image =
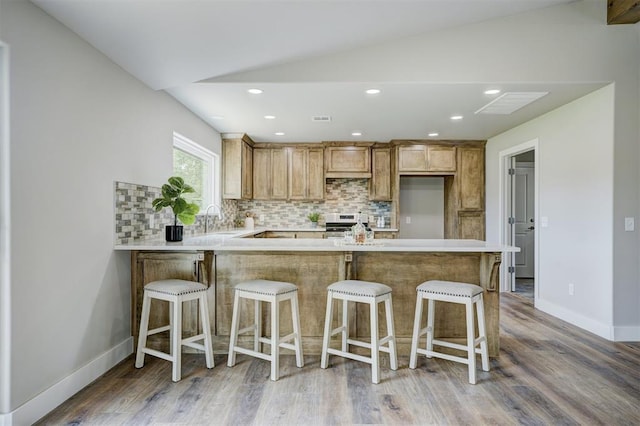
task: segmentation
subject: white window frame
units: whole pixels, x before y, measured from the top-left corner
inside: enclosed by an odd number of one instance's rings
[[[189,154],[199,158],[209,164],[210,175],[206,183],[208,186],[207,191],[209,194],[209,204],[214,204],[221,205],[220,180],[220,160],[219,155],[205,148],[199,144],[191,140],[176,132],[173,132],[173,148],[181,150]],[[204,205],[199,214],[205,214],[204,210],[208,206]]]

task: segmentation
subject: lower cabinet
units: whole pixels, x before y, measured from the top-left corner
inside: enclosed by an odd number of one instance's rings
[[[264,234],[264,238],[313,238],[320,239],[325,238],[325,232],[317,231],[266,231]]]
[[[143,298],[144,286],[153,281],[168,279],[178,279],[201,282],[206,285],[213,282],[211,267],[213,254],[209,252],[137,252],[132,252],[131,309],[131,322],[132,332],[136,345],[138,335]],[[183,336],[188,336],[196,333],[200,326],[197,313],[197,301],[192,301],[183,304]],[[153,300],[151,305],[149,323],[149,330],[169,323],[169,306],[168,302]],[[149,336],[148,341],[150,346],[158,345],[162,350],[167,350],[169,346],[169,337],[168,332]],[[215,292],[211,289],[208,293],[209,312],[211,321],[215,318]]]
[[[374,232],[374,239],[393,239],[397,238],[397,232],[389,231],[377,231],[379,232]]]

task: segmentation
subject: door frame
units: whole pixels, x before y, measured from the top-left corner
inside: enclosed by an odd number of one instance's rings
[[[504,245],[510,245],[514,241],[513,228],[507,221],[511,213],[513,199],[512,194],[512,181],[509,171],[513,157],[522,153],[534,150],[534,223],[535,227],[534,232],[534,307],[538,299],[540,290],[539,269],[539,181],[540,175],[539,142],[537,138],[509,148],[499,152],[499,224],[499,242]],[[515,279],[515,271],[511,279],[508,270],[510,266],[515,266],[514,262],[515,254],[508,255],[504,252],[500,277],[500,292],[506,292],[511,291],[512,279]]]

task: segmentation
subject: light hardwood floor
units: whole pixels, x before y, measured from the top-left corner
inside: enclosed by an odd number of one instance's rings
[[[534,309],[531,303],[517,296],[504,293],[501,304],[501,357],[491,360],[491,372],[479,372],[477,385],[468,385],[466,365],[421,357],[416,370],[408,369],[408,356],[400,356],[398,371],[390,371],[385,355],[379,386],[371,384],[369,365],[332,356],[328,370],[319,369],[319,356],[306,356],[304,369],[296,369],[294,356],[283,356],[280,381],[270,382],[268,362],[239,355],[237,365],[231,369],[226,366],[226,356],[215,356],[216,368],[207,370],[203,355],[184,355],[183,378],[178,384],[171,381],[170,363],[149,356],[143,369],[135,370],[133,356],[127,359],[53,411],[38,423],[44,425],[81,424],[128,425],[151,424],[228,425],[419,424],[479,425],[484,424],[571,425],[640,425],[640,343],[612,343]]]

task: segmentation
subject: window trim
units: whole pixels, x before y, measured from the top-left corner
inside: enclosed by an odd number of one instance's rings
[[[210,188],[210,202],[221,206],[221,195],[220,184],[221,180],[220,165],[220,159],[219,155],[197,143],[174,131],[173,134],[173,149],[179,149],[204,161],[209,163],[211,172],[210,181],[207,183]],[[205,214],[202,208],[198,215]]]

